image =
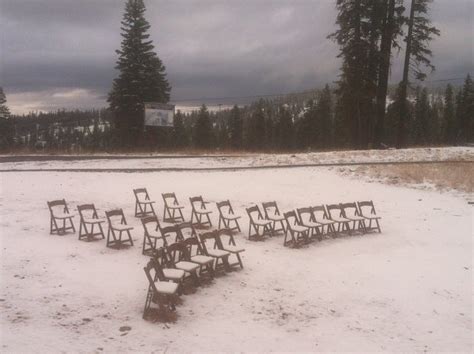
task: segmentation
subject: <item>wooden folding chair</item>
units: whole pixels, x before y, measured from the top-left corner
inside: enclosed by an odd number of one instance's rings
[[[272,236],[272,230],[271,226],[272,222],[271,220],[264,219],[262,214],[260,210],[256,204],[255,206],[245,209],[249,217],[249,232],[248,236],[249,240],[262,240],[265,235]]]
[[[188,250],[189,258],[188,260],[195,263],[199,265],[199,274],[201,278],[203,274],[207,275],[212,279],[214,276],[214,258],[206,255],[197,237],[191,237],[181,242],[186,246]]]
[[[182,236],[177,226],[173,225],[174,226],[160,227],[161,234],[167,241],[167,243],[172,243],[179,242],[182,240]]]
[[[189,279],[193,282],[195,286],[200,286],[200,278],[198,274],[198,270],[200,269],[200,265],[190,261],[190,256],[187,247],[184,242],[179,241],[168,245],[166,248],[166,252],[168,256],[168,260],[167,267],[172,268],[183,270],[185,273],[185,279]]]
[[[322,233],[321,229],[323,225],[315,221],[315,217],[313,213],[312,207],[306,207],[302,208],[298,208],[296,211],[301,225],[307,227],[309,230],[309,237],[312,238],[317,237],[320,241],[322,238]]]
[[[135,206],[135,216],[140,218],[152,215],[156,215],[153,207],[154,201],[150,200],[150,198],[146,188],[139,188],[133,190],[135,197],[136,201]]]
[[[328,216],[337,226],[337,232],[340,233],[347,232],[350,236],[351,232],[351,229],[350,220],[344,217],[344,214],[340,204],[332,204],[330,205],[326,205],[326,209],[328,214]]]
[[[299,247],[301,244],[309,242],[309,237],[308,233],[309,231],[308,227],[306,227],[300,224],[295,210],[284,213],[284,217],[286,221],[287,225],[285,233],[284,242],[284,246]]]
[[[230,271],[230,267],[228,259],[230,255],[230,252],[224,250],[217,247],[218,243],[218,234],[216,230],[212,231],[206,232],[199,234],[199,240],[201,244],[204,255],[214,258],[214,270],[217,271],[222,270],[226,271]]]
[[[70,213],[65,199],[60,200],[48,201],[47,203],[50,213],[50,234],[54,234],[63,235],[69,230],[75,231],[75,229],[72,218],[73,220],[74,215]],[[60,227],[59,224],[63,224]]]
[[[184,222],[184,217],[182,211],[182,209],[185,207],[180,205],[175,194],[176,193],[163,193],[162,196],[164,202],[164,206],[163,221],[171,223]]]
[[[353,203],[341,203],[341,205],[342,215],[353,222],[352,229],[352,230],[357,231],[361,233],[366,233],[367,231],[366,232],[365,218],[361,216],[358,208],[356,202],[351,202]]]
[[[211,227],[212,223],[209,215],[213,212],[210,210],[206,209],[206,204],[209,204],[209,202],[205,202],[201,196],[194,197],[190,198],[189,199],[192,207],[191,222],[196,228],[204,228]]]
[[[144,234],[142,252],[143,255],[152,256],[157,249],[161,248],[166,246],[167,242],[166,237],[162,235],[157,215],[142,218],[141,222],[144,229]]]
[[[321,224],[321,232],[324,236],[324,234],[329,235],[335,235],[336,231],[334,226],[335,222],[331,220],[330,219],[324,206],[325,205],[320,205],[316,206],[310,207],[313,215],[313,220],[318,223]],[[326,230],[325,228],[326,225]]]
[[[95,239],[95,236],[100,236],[103,240],[105,237],[102,226],[102,223],[106,221],[99,218],[94,204],[84,204],[77,207],[80,217],[79,240],[86,239],[87,241],[91,241]],[[95,227],[97,230],[93,231]]]
[[[107,241],[106,246],[112,248],[120,248],[128,243],[129,245],[133,246],[133,242],[130,231],[134,228],[126,224],[127,223],[122,209],[117,209],[109,211],[105,212],[108,222],[108,226]],[[125,234],[126,238],[122,239],[122,234]]]
[[[233,231],[236,230],[242,232],[238,221],[241,217],[236,215],[235,214],[229,200],[225,200],[227,201],[217,202],[216,204],[219,214],[218,228],[221,229],[221,223],[223,227],[229,229]],[[231,225],[232,222],[234,226]]]
[[[281,214],[278,207],[277,203],[274,201],[270,202],[266,202],[262,203],[262,205],[266,219],[271,221],[271,225],[272,235],[273,235],[281,231],[281,232],[285,233],[285,218]],[[277,227],[277,223],[280,223],[280,227],[278,229]]]
[[[191,237],[197,237],[197,234],[195,229],[191,222],[184,222],[179,224],[178,225],[177,223],[176,228],[178,232],[178,236],[177,240],[183,241],[188,238]]]
[[[182,293],[185,275],[185,271],[181,269],[176,269],[170,260],[167,252],[165,247],[159,247],[153,252],[152,257],[162,268],[162,272],[165,279],[169,281],[172,281],[178,284],[178,293],[180,294]],[[167,266],[171,264],[170,268]]]
[[[232,230],[228,229],[218,229],[217,232],[216,244],[215,247],[222,250],[226,251],[236,256],[238,262],[232,263],[229,260],[229,266],[232,267],[239,264],[242,269],[243,267],[243,263],[241,258],[240,253],[245,251],[245,249],[241,247],[236,246]]]
[[[151,311],[151,304],[154,303],[158,305],[160,312],[166,315],[168,311],[175,311],[176,298],[178,294],[178,284],[174,282],[168,282],[165,278],[160,265],[152,257],[144,269],[149,284],[144,309],[143,318],[146,319]],[[152,274],[153,270],[155,274]]]
[[[369,223],[368,226],[366,223],[366,232],[377,231],[381,234],[381,231],[379,220],[382,218],[379,216],[377,216],[375,209],[374,204],[372,200],[368,201],[361,201],[357,202],[358,207],[359,211],[359,215],[365,218]],[[374,222],[375,226],[372,225],[372,222]]]

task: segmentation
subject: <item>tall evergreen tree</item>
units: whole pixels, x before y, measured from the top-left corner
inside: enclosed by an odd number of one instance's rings
[[[451,144],[455,141],[456,132],[455,109],[455,100],[453,87],[449,84],[448,84],[445,91],[444,98],[443,124],[442,126],[444,141]]]
[[[183,115],[180,110],[178,110],[174,117],[173,122],[173,136],[174,146],[178,148],[182,148],[188,145],[188,139],[185,126],[184,123],[184,119]]]
[[[254,131],[255,137],[253,141],[254,143],[254,147],[259,150],[265,148],[265,108],[263,100],[260,100],[252,117],[254,124]]]
[[[474,138],[474,85],[472,80],[470,74],[468,74],[464,82],[460,96],[458,111],[459,109],[458,125],[459,123],[459,133],[460,141],[465,142],[471,142]]]
[[[294,130],[293,121],[289,109],[284,105],[280,107],[279,114],[279,147],[284,150],[291,150],[294,146]]]
[[[154,51],[153,43],[148,32],[150,26],[144,15],[146,10],[143,0],[127,0],[121,25],[122,35],[121,49],[116,51],[118,58],[116,68],[119,72],[119,76],[113,81],[113,86],[108,98],[111,110],[115,113],[115,123],[120,133],[121,140],[126,144],[135,144],[143,129],[143,122],[144,102],[156,102],[165,103],[169,101],[171,87],[166,78],[165,67],[160,59]]]
[[[235,104],[230,113],[230,135],[231,145],[234,149],[238,149],[242,148],[243,123],[243,122],[240,110],[238,106]]]
[[[327,84],[320,94],[319,99],[317,105],[317,114],[319,121],[320,128],[320,132],[319,137],[321,141],[319,145],[321,147],[327,148],[330,146],[332,139],[331,135],[332,133],[332,103],[331,92],[329,86]]]
[[[10,112],[8,107],[6,103],[7,102],[5,94],[2,87],[0,87],[0,149],[5,150],[9,148],[13,145],[13,127],[12,123],[10,119]]]
[[[411,72],[416,80],[424,80],[426,76],[423,68],[427,68],[433,71],[435,66],[431,63],[432,52],[428,47],[433,38],[440,35],[439,30],[431,25],[431,21],[429,17],[429,4],[434,0],[412,0],[411,4],[410,15],[408,21],[408,32],[405,39],[406,43],[404,67],[400,93],[400,110],[397,139],[397,147],[401,147],[404,145],[406,132],[405,121],[407,114],[407,98],[409,83],[409,75]]]
[[[200,109],[195,125],[194,130],[194,146],[205,149],[209,149],[212,145],[213,140],[212,135],[212,124],[211,124],[209,112],[205,104],[203,104]]]

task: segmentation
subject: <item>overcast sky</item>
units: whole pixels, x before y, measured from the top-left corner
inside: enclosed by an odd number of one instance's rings
[[[335,0],[228,0],[200,0],[196,1],[166,0],[145,0],[147,7],[146,16],[151,25],[151,34],[158,54],[164,63],[172,89],[172,100],[177,101],[190,98],[241,96],[283,93],[318,87],[336,80],[340,63],[335,58],[339,48],[325,37],[335,29]],[[0,0],[0,86],[4,87],[11,110],[16,113],[24,113],[34,110],[52,110],[60,108],[106,107],[105,98],[117,73],[114,69],[116,57],[115,51],[120,45],[120,24],[125,0]],[[437,71],[428,79],[433,80],[465,76],[467,72],[474,72],[473,38],[474,34],[473,0],[435,0],[432,9],[433,22],[441,31],[442,36],[432,44]],[[392,69],[392,83],[400,80],[400,53]]]

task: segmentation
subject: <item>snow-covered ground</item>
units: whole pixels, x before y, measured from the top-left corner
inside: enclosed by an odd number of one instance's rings
[[[75,352],[288,351],[472,351],[473,275],[473,207],[455,193],[411,189],[345,177],[327,168],[304,167],[295,169],[197,172],[107,173],[32,172],[0,173],[0,244],[1,248],[0,299],[0,347],[2,352]],[[142,229],[137,218],[133,217],[134,200],[132,188],[146,187],[162,213],[161,193],[174,191],[190,213],[188,197],[199,195],[212,202],[230,199],[237,213],[242,215],[242,234],[237,235],[237,242],[246,248],[243,258],[245,268],[216,278],[211,284],[198,288],[194,294],[185,295],[177,309],[177,321],[172,323],[151,323],[141,319],[147,285],[143,268],[148,259],[141,255]],[[282,235],[259,243],[246,240],[247,220],[244,209],[256,202],[276,200],[282,210],[324,203],[342,202],[372,198],[382,218],[382,233],[325,240],[301,249],[284,249]],[[106,249],[104,241],[79,242],[76,235],[49,236],[49,215],[45,201],[64,197],[74,209],[78,204],[94,202],[102,216],[105,210],[123,207],[128,221],[134,225],[134,247],[121,250]],[[354,158],[347,153],[326,154],[326,160],[373,158],[370,153],[360,152]],[[93,161],[98,166],[135,163],[141,167],[147,160]],[[419,159],[411,155],[446,156],[451,152],[406,153],[406,158]],[[262,163],[277,164],[283,156],[262,155]],[[302,155],[287,159],[313,160],[313,155]],[[205,160],[193,159],[186,162],[192,168]],[[23,163],[24,168],[39,166],[37,162]],[[181,165],[182,160],[166,160],[168,164]],[[89,166],[89,162],[81,161],[73,164]],[[121,326],[130,326],[130,330],[120,331]],[[212,221],[217,222],[215,207]],[[384,154],[387,159],[397,152]],[[48,165],[71,163],[53,162]]]
[[[9,162],[0,164],[0,170],[23,169],[61,169],[65,168],[78,169],[105,169],[109,168],[120,169],[158,168],[169,169],[176,168],[180,169],[185,168],[217,168],[250,167],[282,165],[326,164],[345,163],[386,162],[411,161],[437,161],[460,160],[474,161],[474,147],[451,147],[447,148],[422,148],[391,150],[367,150],[287,154],[251,154],[240,156],[214,156],[210,155],[203,157],[159,158],[161,155],[128,155],[128,157],[136,156],[141,158],[133,159],[115,159],[112,154],[109,159],[65,161]],[[147,159],[143,157],[156,157]]]

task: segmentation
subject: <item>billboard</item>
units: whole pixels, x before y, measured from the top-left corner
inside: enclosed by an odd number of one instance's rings
[[[145,114],[144,125],[146,126],[169,127],[173,127],[173,123],[174,113],[175,106],[173,105],[158,103],[145,103]]]

